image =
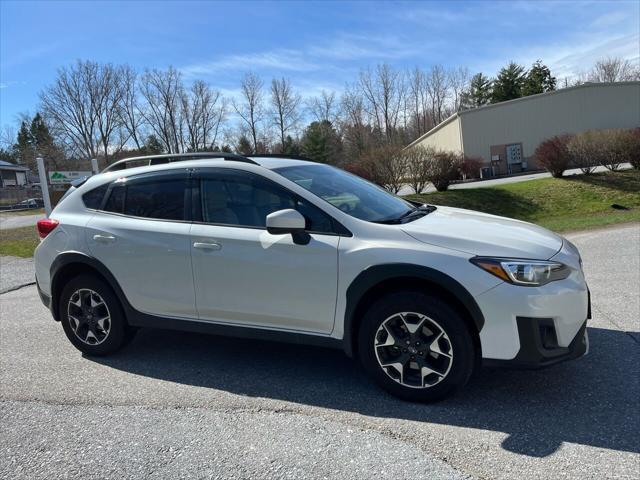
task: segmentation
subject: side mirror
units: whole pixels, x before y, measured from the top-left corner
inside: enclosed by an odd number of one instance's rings
[[[283,209],[267,215],[266,222],[267,231],[272,234],[295,234],[304,232],[306,225],[305,218],[298,211],[291,209]]]

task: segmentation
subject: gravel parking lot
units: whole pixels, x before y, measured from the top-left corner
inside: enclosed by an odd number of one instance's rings
[[[74,349],[39,300],[34,286],[26,286],[0,295],[0,478],[114,478],[131,477],[174,478],[552,478],[638,478],[640,464],[640,224],[611,229],[568,235],[581,250],[593,298],[593,319],[589,325],[591,352],[584,358],[541,371],[483,369],[460,396],[435,405],[407,404],[383,393],[369,382],[357,365],[338,351],[144,329],[125,350],[106,358],[87,358]],[[2,261],[2,277],[11,269],[33,268]]]

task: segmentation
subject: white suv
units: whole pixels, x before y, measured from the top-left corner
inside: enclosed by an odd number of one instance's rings
[[[89,355],[107,354],[126,344],[138,327],[155,327],[338,347],[351,356],[358,356],[369,375],[391,393],[409,400],[430,401],[439,399],[464,386],[479,363],[540,367],[584,355],[588,348],[586,321],[590,316],[590,300],[577,249],[561,236],[529,223],[460,209],[413,204],[338,168],[290,158],[261,156],[247,157],[223,153],[157,156],[121,161],[72,190],[38,226],[42,241],[35,253],[36,278],[40,295],[75,347]],[[146,165],[130,168],[137,161]]]

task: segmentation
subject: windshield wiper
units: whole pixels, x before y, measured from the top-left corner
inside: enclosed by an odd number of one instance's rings
[[[427,215],[432,212],[438,208],[432,205],[424,204],[407,211],[398,217],[395,218],[376,221],[373,223],[388,224],[398,224],[405,223],[413,217],[421,217]]]

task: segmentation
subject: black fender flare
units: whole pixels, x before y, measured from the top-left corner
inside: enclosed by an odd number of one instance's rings
[[[62,291],[63,286],[57,284],[61,281],[60,274],[66,267],[73,264],[78,265],[84,265],[98,272],[105,280],[112,289],[120,301],[123,308],[127,314],[133,310],[118,282],[106,266],[101,262],[93,257],[78,251],[68,251],[57,256],[50,266],[51,290],[51,303],[50,308],[55,320],[59,321],[58,314],[58,305],[59,297],[58,293]]]
[[[436,269],[413,264],[395,263],[390,263],[371,266],[362,271],[351,283],[346,292],[346,303],[344,323],[343,345],[346,355],[353,356],[353,327],[359,320],[355,315],[359,303],[369,290],[382,282],[407,277],[420,279],[436,285],[445,290],[459,301],[470,314],[471,318],[479,333],[483,327],[485,322],[483,314],[472,295],[458,281]]]

